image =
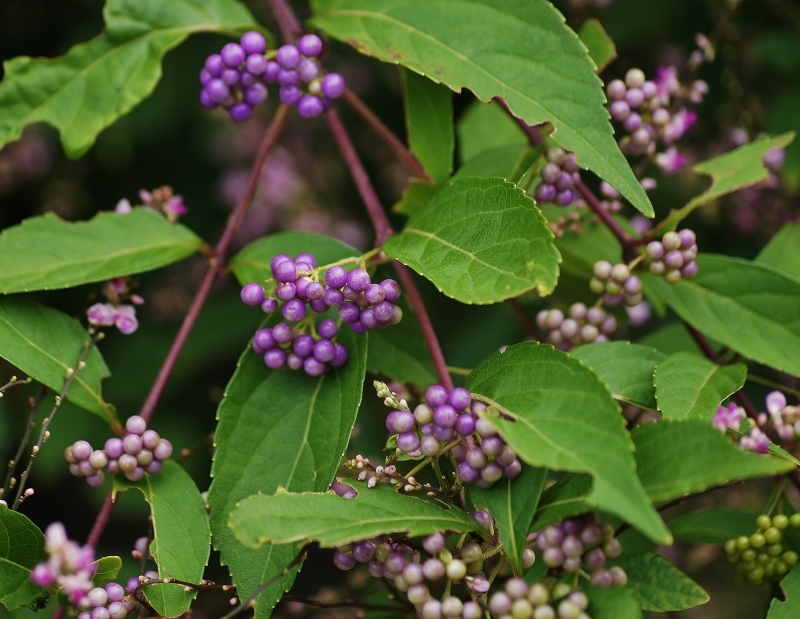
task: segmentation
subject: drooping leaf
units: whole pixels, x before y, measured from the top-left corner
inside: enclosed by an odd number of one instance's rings
[[[529,143],[528,139],[520,127],[500,106],[473,101],[460,116],[456,125],[459,158],[462,164],[470,161],[486,151],[509,146],[527,147]]]
[[[565,518],[585,513],[593,509],[593,503],[587,500],[592,490],[593,480],[591,475],[580,473],[566,473],[558,481],[543,492],[535,512],[533,521],[530,527],[530,531],[538,531],[551,524],[559,522]]]
[[[30,574],[36,564],[48,557],[44,549],[45,538],[41,530],[26,516],[5,506],[0,505],[0,600],[8,610],[12,612],[32,603],[42,594],[42,590],[30,580]]]
[[[241,500],[258,493],[273,494],[280,485],[292,492],[323,492],[328,488],[347,445],[361,399],[366,367],[367,337],[355,335],[345,328],[337,339],[347,347],[350,355],[347,364],[331,373],[315,378],[293,371],[272,371],[266,368],[262,358],[249,350],[244,351],[216,415],[219,421],[215,437],[216,450],[212,470],[213,481],[208,494],[214,547],[220,551],[222,563],[228,566],[239,595],[246,596],[280,571],[294,559],[298,551],[297,545],[265,545],[258,549],[247,548],[236,539],[227,525],[229,514]],[[296,569],[259,595],[255,609],[257,618],[267,617],[277,601],[294,580]],[[315,250],[318,259],[329,259],[318,246]]]
[[[785,596],[785,600],[772,599],[766,619],[793,619],[800,615],[800,566],[796,565],[783,579],[780,583],[780,587],[784,592]]]
[[[209,557],[211,533],[207,511],[201,494],[186,471],[174,461],[167,460],[159,474],[146,474],[142,480],[132,483],[119,476],[115,480],[114,491],[122,491],[134,488],[142,492],[151,509],[154,535],[150,550],[158,566],[160,578],[172,577],[182,581],[195,583],[200,582]],[[143,588],[144,595],[153,608],[165,617],[178,617],[188,609],[198,591],[186,592],[181,584],[154,584]]]
[[[668,525],[676,541],[698,544],[712,544],[722,546],[728,540],[744,535],[748,536],[753,533],[758,513],[735,508],[713,508],[698,512],[694,512],[681,515],[669,521]]]
[[[791,279],[771,268],[746,260],[718,255],[700,254],[697,259],[699,271],[695,278],[682,280],[671,286],[659,278],[647,276],[647,281],[679,316],[707,336],[747,357],[800,377],[800,357],[794,352],[800,349],[800,303],[796,302],[800,295],[800,281]]]
[[[743,451],[724,434],[712,426],[710,422],[694,419],[680,421],[664,421],[645,424],[634,429],[631,434],[636,446],[637,471],[643,485],[652,502],[664,502],[735,480],[785,473],[795,468],[793,464],[780,458]]]
[[[660,555],[650,553],[642,554],[624,555],[618,559],[614,560],[613,564],[622,567],[628,576],[628,582],[626,588],[631,590],[634,597],[644,610],[652,612],[667,612],[684,610],[707,603],[710,597],[698,584]]]
[[[608,385],[614,398],[652,410],[656,410],[656,395],[653,379],[657,364],[661,363],[668,357],[654,348],[622,341],[581,346],[570,352],[571,356],[578,358],[591,368]]]
[[[747,365],[740,363],[724,366],[719,366],[696,354],[679,352],[672,355],[659,363],[655,369],[654,383],[658,409],[665,419],[677,420],[694,418],[711,421],[717,409],[722,401],[743,386],[747,375]]]
[[[543,489],[547,474],[547,469],[525,466],[521,474],[515,479],[503,479],[487,490],[474,486],[469,486],[468,495],[477,509],[488,509],[495,519],[506,556],[508,557],[516,575],[523,574],[522,557],[526,538]]]
[[[449,183],[441,188],[427,205],[410,218],[403,232],[388,239],[383,246],[386,254],[406,264],[430,280],[445,294],[465,303],[494,303],[536,288],[544,296],[554,289],[558,273],[559,255],[553,244],[553,235],[540,212],[529,198],[514,184],[499,178],[464,178]]]
[[[71,157],[78,157],[89,149],[101,131],[130,111],[151,93],[161,76],[161,60],[165,53],[183,42],[190,34],[198,32],[229,32],[255,26],[253,19],[243,5],[233,0],[183,0],[166,10],[160,0],[109,0],[104,11],[106,27],[102,34],[88,42],[75,45],[64,56],[55,59],[18,57],[4,63],[5,76],[0,86],[0,107],[5,111],[0,118],[0,146],[18,138],[25,126],[37,122],[46,122],[59,130],[65,151]]]
[[[283,543],[317,541],[324,547],[334,547],[358,540],[390,533],[407,532],[412,536],[429,535],[438,531],[461,533],[480,530],[480,525],[470,515],[456,507],[412,495],[399,494],[390,484],[379,484],[370,490],[366,483],[346,480],[358,493],[358,497],[347,499],[337,496],[333,491],[312,493],[290,493],[280,487],[274,495],[258,494],[241,501],[230,517],[229,524],[238,540],[249,547],[257,548],[266,542]]]
[[[453,180],[466,177],[500,177],[515,183],[519,183],[523,176],[543,153],[545,147],[541,146],[534,148],[527,146],[512,145],[498,147],[483,151],[462,165],[453,176]]]
[[[65,384],[67,370],[75,367],[85,344],[90,338],[78,321],[56,310],[45,307],[20,296],[0,297],[0,356],[33,378],[59,393]],[[114,407],[103,401],[101,393],[101,380],[109,376],[110,372],[96,347],[92,347],[86,356],[84,369],[80,370],[72,383],[67,399],[73,403],[101,417],[114,428],[120,426]]]
[[[152,270],[184,258],[202,247],[204,243],[187,228],[179,224],[169,224],[159,213],[138,207],[129,213],[101,212],[87,222],[66,222],[51,212],[24,220],[20,225],[5,229],[0,235],[0,262],[4,265],[0,275],[0,293],[4,294],[27,291],[63,288]]]
[[[392,210],[397,213],[408,216],[413,215],[429,202],[436,192],[437,187],[429,183],[418,180],[412,180],[409,185],[403,193],[399,201],[393,205]]]
[[[601,24],[597,19],[591,18],[584,21],[578,32],[579,37],[588,50],[589,55],[595,64],[597,73],[601,73],[617,56],[615,45]]]
[[[410,149],[436,183],[443,183],[452,173],[454,147],[454,134],[452,100],[452,92],[447,88],[414,72],[401,69],[405,107],[406,124]]]
[[[586,501],[602,509],[618,515],[659,543],[670,540],[669,532],[652,506],[636,475],[631,442],[616,404],[607,388],[593,372],[580,361],[548,345],[527,342],[508,347],[505,352],[493,354],[477,366],[468,379],[467,388],[512,417],[511,421],[498,417],[487,417],[523,461],[533,465],[568,471],[588,473],[594,478],[593,488]]]
[[[400,64],[458,91],[467,86],[482,101],[503,96],[512,112],[531,125],[550,122],[556,127],[552,137],[566,149],[576,153],[578,163],[591,170],[614,186],[641,212],[653,217],[652,206],[614,140],[600,80],[594,73],[594,66],[575,33],[565,25],[563,16],[546,0],[512,0],[500,3],[489,0],[386,0],[379,3],[368,0],[317,0],[312,3],[316,15],[310,22],[331,36],[351,45],[361,52],[387,62]]]
[[[581,587],[585,592],[590,602],[589,609],[592,619],[642,619],[642,610],[629,589],[610,587],[603,588],[586,585]]]
[[[791,143],[795,135],[793,131],[776,136],[763,138],[744,145],[732,151],[698,164],[691,169],[694,173],[711,176],[711,186],[703,193],[695,197],[686,205],[679,209],[673,209],[667,217],[657,228],[663,232],[675,229],[679,223],[696,209],[718,198],[743,188],[767,181],[770,172],[763,163],[763,157],[770,149],[784,147]]]
[[[800,222],[786,223],[773,237],[756,258],[756,262],[762,264],[773,267],[793,279],[800,280]]]
[[[96,571],[92,579],[96,586],[100,586],[117,578],[122,566],[122,559],[118,556],[106,556],[94,561],[97,565]]]

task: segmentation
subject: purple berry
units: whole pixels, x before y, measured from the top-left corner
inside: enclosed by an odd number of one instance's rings
[[[347,284],[354,292],[363,292],[370,286],[370,276],[365,270],[359,268],[352,270],[348,275]]]
[[[466,413],[459,415],[454,426],[455,432],[461,436],[468,436],[474,433],[475,429],[475,420],[472,415]]]
[[[304,303],[297,299],[293,299],[286,302],[282,309],[282,314],[285,319],[290,322],[296,322],[303,319],[306,315],[306,307]]]
[[[356,321],[348,324],[348,325],[352,332],[358,334],[362,334],[367,332],[367,328],[359,321]]]
[[[268,84],[273,83],[277,80],[277,76],[281,69],[277,63],[273,61],[267,61],[266,67],[264,72],[262,76],[261,75],[263,81]]]
[[[221,103],[230,96],[230,89],[228,85],[220,79],[213,79],[205,87],[205,91],[208,93],[208,97],[213,101],[217,103]]]
[[[384,297],[386,301],[390,302],[394,302],[400,297],[401,293],[400,286],[395,280],[391,279],[386,279],[381,282],[380,285],[384,292]]]
[[[256,31],[248,31],[242,35],[240,42],[242,49],[249,54],[262,54],[266,49],[266,41],[263,35]]]
[[[292,45],[282,45],[277,51],[276,56],[276,60],[280,67],[287,70],[294,69],[300,61],[300,52],[296,46]]]
[[[248,305],[253,306],[260,305],[264,300],[264,290],[260,283],[252,282],[245,285],[242,289],[240,295],[243,302]]]
[[[256,106],[266,101],[268,94],[267,88],[261,83],[257,82],[246,88],[244,95],[245,102],[252,106]]]
[[[461,462],[458,467],[458,474],[461,479],[466,483],[473,483],[477,481],[480,477],[480,472],[472,467],[469,463],[465,462]]]
[[[450,404],[457,410],[466,410],[470,405],[472,401],[471,396],[468,390],[462,387],[456,387],[450,392],[449,399]]]
[[[341,266],[333,266],[325,273],[325,281],[328,286],[333,289],[341,289],[348,282],[348,274],[345,268]]]
[[[229,43],[222,47],[220,54],[223,64],[230,68],[236,68],[246,59],[246,53],[242,46],[236,43]]]
[[[288,323],[278,323],[272,330],[272,334],[275,341],[279,344],[287,344],[292,341],[295,335],[293,328]]]
[[[303,367],[306,374],[313,377],[320,376],[328,370],[328,364],[322,362],[318,360],[314,357],[308,357],[304,362]]]
[[[296,266],[294,262],[290,260],[285,260],[277,263],[272,269],[274,276],[279,282],[286,283],[294,283],[298,276]]]
[[[271,369],[277,369],[283,366],[286,361],[286,354],[281,348],[276,348],[267,351],[264,356],[265,365]]]
[[[436,384],[429,387],[426,392],[426,400],[428,404],[433,407],[437,407],[449,403],[449,395],[446,389],[440,385]]]
[[[200,96],[199,98],[202,106],[207,109],[213,109],[217,107],[218,103],[213,100],[208,93],[205,88],[200,92]]]
[[[310,82],[316,78],[318,74],[318,66],[314,61],[304,57],[299,63],[296,69],[299,79],[302,83],[306,83]],[[320,99],[320,104],[322,103]]]
[[[272,298],[267,298],[261,303],[261,308],[264,313],[271,314],[277,311],[277,301]]]
[[[143,446],[141,437],[136,434],[129,434],[122,439],[122,444],[124,453],[129,454],[134,456],[141,450]]]
[[[308,334],[299,334],[294,340],[292,344],[292,350],[301,357],[305,358],[311,356],[313,353],[315,342],[314,338]]]
[[[318,299],[309,301],[309,305],[313,311],[318,313],[322,313],[327,311],[329,307],[323,299]]]
[[[320,339],[314,344],[313,353],[314,356],[319,362],[324,363],[331,361],[335,355],[335,346],[329,339]]]
[[[297,291],[296,284],[289,282],[278,286],[275,290],[275,295],[279,300],[284,301],[289,301],[295,298]]]
[[[413,432],[405,432],[398,435],[396,444],[398,449],[404,453],[410,453],[416,451],[420,445],[420,440],[417,434]]]
[[[300,88],[294,85],[282,85],[279,91],[279,96],[282,103],[286,105],[295,105],[300,99],[302,95]]]
[[[264,56],[257,53],[253,53],[248,56],[245,62],[245,66],[248,73],[253,76],[260,76],[264,74],[267,69],[268,62]]]
[[[234,105],[229,109],[230,118],[236,122],[244,122],[253,117],[253,107],[248,103],[242,102]]]
[[[334,367],[340,367],[344,365],[348,360],[349,354],[345,346],[336,342],[335,347],[335,353],[334,357],[329,363]]]
[[[344,78],[337,73],[330,73],[322,79],[321,89],[324,95],[331,99],[335,99],[339,97],[344,93],[345,87]]]
[[[116,438],[111,438],[106,441],[104,446],[104,450],[106,454],[109,458],[115,459],[120,457],[124,453],[123,450],[122,439],[114,437]],[[73,449],[73,455],[74,453],[74,447]]]
[[[375,544],[369,540],[365,540],[354,543],[352,551],[352,555],[355,560],[360,563],[367,563],[373,559],[375,548]]]
[[[297,48],[302,55],[309,57],[316,57],[322,52],[322,42],[320,38],[312,33],[302,36],[297,45]]]
[[[220,55],[218,54],[212,54],[206,59],[204,67],[211,75],[215,77],[219,77],[224,68],[224,64]]]
[[[374,310],[368,307],[362,310],[359,319],[366,329],[373,329],[378,328],[380,323],[375,317]]]
[[[393,316],[393,305],[387,301],[383,301],[375,305],[373,309],[375,317],[379,322],[383,323],[387,323],[391,321]]]
[[[413,414],[409,411],[396,411],[392,419],[392,426],[389,430],[395,433],[405,433],[413,431],[416,424],[416,421]]]
[[[357,304],[351,301],[346,301],[339,306],[338,314],[342,321],[348,323],[355,323],[359,318],[361,311]]]
[[[323,104],[320,98],[314,95],[304,95],[297,103],[297,110],[300,115],[305,118],[313,118],[319,116],[324,110]]]
[[[337,307],[343,303],[344,299],[344,295],[338,290],[334,288],[326,288],[324,294],[323,299],[327,306],[332,307]]]
[[[163,465],[162,461],[158,460],[154,460],[150,464],[145,467],[145,471],[150,474],[156,474],[162,469]]]

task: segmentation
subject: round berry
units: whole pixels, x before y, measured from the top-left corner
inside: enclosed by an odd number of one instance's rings
[[[228,43],[221,49],[220,56],[224,65],[230,68],[235,68],[245,61],[246,53],[242,46],[236,43]]]
[[[313,34],[306,34],[298,41],[297,48],[301,54],[308,57],[316,57],[321,53],[323,44],[320,38]]]
[[[249,54],[262,54],[266,49],[266,41],[263,35],[256,31],[248,31],[242,35],[240,42],[242,49]]]
[[[345,87],[344,78],[337,73],[330,73],[322,79],[321,89],[324,95],[330,99],[335,99],[339,97],[344,93]]]
[[[341,289],[348,281],[348,274],[345,268],[341,266],[333,266],[325,273],[325,282],[330,288]]]
[[[260,283],[252,282],[247,284],[242,288],[240,296],[244,303],[252,306],[261,305],[264,300],[264,290]]]

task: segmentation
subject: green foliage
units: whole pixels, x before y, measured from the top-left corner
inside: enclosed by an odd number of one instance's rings
[[[800,566],[795,566],[779,584],[785,595],[785,600],[781,601],[776,598],[771,601],[767,617],[767,619],[792,619],[798,616],[800,612]]]
[[[550,524],[559,522],[565,518],[585,513],[591,510],[591,506],[587,500],[588,495],[592,492],[593,479],[591,475],[581,473],[577,474],[569,473],[562,476],[558,481],[543,492],[535,513],[534,519],[530,527],[530,531],[538,531]]]
[[[541,214],[530,199],[515,185],[502,179],[464,178],[445,185],[427,205],[410,218],[402,233],[389,238],[384,245],[385,252],[429,279],[445,294],[465,303],[494,303],[536,288],[543,295],[551,293],[557,280],[559,256],[552,242],[553,236]]]
[[[547,345],[527,342],[508,347],[503,353],[495,353],[477,366],[470,376],[467,385],[470,391],[512,417],[513,422],[497,417],[487,417],[522,459],[529,464],[567,471],[590,473],[594,478],[593,488],[586,501],[602,509],[621,516],[657,542],[670,541],[669,532],[653,508],[635,474],[631,442],[618,408],[607,388],[591,370],[578,360]]]
[[[603,588],[586,586],[585,592],[590,602],[590,610],[592,619],[641,619],[642,613],[639,605],[628,588],[620,589],[611,587]]]
[[[586,47],[590,57],[595,64],[597,73],[601,73],[617,56],[615,45],[601,24],[597,19],[590,18],[583,23],[578,31],[578,35],[581,41]]]
[[[95,585],[100,586],[117,578],[122,566],[122,559],[118,556],[105,556],[94,562],[97,566],[96,571],[93,577],[93,581]]]
[[[5,75],[0,87],[0,106],[4,111],[0,124],[0,146],[18,138],[25,126],[37,122],[46,122],[59,130],[65,151],[72,157],[79,157],[90,148],[101,131],[129,112],[152,92],[161,77],[161,60],[166,52],[182,43],[190,34],[201,32],[230,32],[254,26],[253,19],[243,5],[233,0],[183,0],[166,10],[161,0],[108,0],[104,12],[106,26],[104,32],[89,42],[77,44],[62,57],[55,59],[14,58],[4,64]]]
[[[544,0],[516,0],[499,5],[491,0],[464,0],[441,2],[389,0],[377,4],[369,0],[316,0],[313,4],[315,16],[310,22],[331,36],[350,44],[361,52],[387,62],[400,64],[458,91],[467,86],[482,101],[503,96],[510,109],[530,125],[552,122],[555,127],[553,138],[563,147],[576,153],[578,163],[590,169],[619,190],[637,209],[649,216],[653,215],[652,206],[614,140],[607,114],[600,80],[594,74],[594,65],[575,33],[565,25],[563,16]],[[480,44],[476,44],[476,32],[481,32]]]
[[[756,262],[777,269],[787,276],[800,281],[800,222],[788,223],[778,231],[757,256]]]
[[[612,563],[622,567],[628,575],[628,583],[626,588],[631,590],[633,596],[639,603],[643,610],[653,612],[667,612],[684,610],[704,604],[710,599],[707,593],[695,582],[660,555],[649,553],[644,554],[624,555]]]
[[[697,512],[684,514],[673,519],[668,524],[676,541],[710,544],[721,546],[728,540],[744,535],[749,536],[754,532],[757,513],[734,508],[713,508]]]
[[[21,297],[0,297],[0,356],[30,376],[58,393],[64,386],[69,368],[75,368],[85,343],[89,341],[89,337],[79,322],[56,310],[45,307]],[[96,347],[92,347],[85,359],[85,365],[73,381],[67,397],[69,401],[99,416],[114,428],[120,426],[114,407],[103,400],[101,393],[101,381],[109,376],[110,372]]]
[[[747,373],[747,365],[739,363],[725,366],[719,366],[693,353],[675,353],[659,363],[655,369],[654,383],[658,409],[665,419],[677,420],[693,418],[711,421],[721,402],[744,385]]]
[[[101,212],[88,222],[66,222],[51,212],[28,219],[17,226],[5,229],[0,235],[0,261],[4,266],[0,279],[0,294],[69,287],[147,271],[164,266],[188,256],[203,246],[202,241],[187,228],[178,224],[168,224],[161,215],[142,207],[126,214]]]
[[[499,177],[518,184],[522,178],[544,151],[544,147],[540,146],[536,147],[509,145],[482,151],[462,165],[453,177],[453,180],[466,177]]]
[[[525,134],[520,127],[501,107],[491,104],[485,104],[479,101],[473,101],[460,116],[456,125],[459,158],[463,164],[470,161],[480,154],[486,151],[508,146],[527,147],[529,142]]]
[[[115,478],[115,491],[122,491],[133,488],[140,490],[151,507],[154,537],[149,549],[158,565],[160,579],[170,577],[189,582],[200,582],[209,557],[211,532],[206,507],[198,489],[184,469],[172,460],[167,460],[158,475],[145,474],[142,480],[132,483],[121,477]],[[198,591],[186,592],[181,584],[153,584],[143,588],[144,595],[155,610],[165,617],[178,617],[188,609]]]
[[[44,548],[45,538],[40,529],[26,516],[0,504],[0,600],[9,611],[15,611],[34,602],[41,594],[41,589],[30,581],[30,574],[35,565],[47,557]]]
[[[403,215],[410,216],[414,214],[427,204],[436,192],[437,187],[429,183],[418,180],[412,180],[403,193],[400,200],[393,206],[393,211]]]

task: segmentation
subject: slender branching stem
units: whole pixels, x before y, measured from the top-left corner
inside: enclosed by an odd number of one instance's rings
[[[290,44],[294,43],[302,36],[303,32],[302,26],[291,8],[285,0],[268,0],[268,3],[279,26],[284,42]]]
[[[20,461],[23,452],[28,443],[32,431],[35,426],[35,417],[42,399],[47,389],[43,387],[39,400],[33,398],[29,398],[29,407],[30,411],[23,435],[20,440],[17,451],[13,459],[9,462],[7,474],[0,492],[0,499],[12,490],[12,485],[13,474]]]

